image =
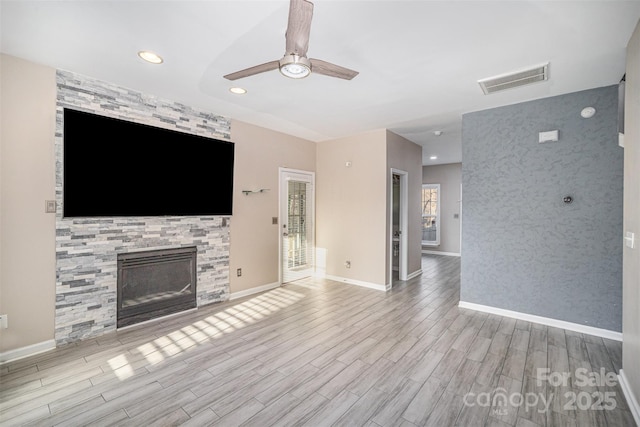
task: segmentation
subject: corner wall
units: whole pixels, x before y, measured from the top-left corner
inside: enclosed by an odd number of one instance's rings
[[[461,301],[490,306],[615,331],[621,331],[622,281],[622,149],[617,144],[617,86],[610,86],[463,115],[462,164],[463,197]],[[538,144],[538,132],[559,129],[559,141]],[[598,113],[591,119],[581,119],[580,112],[586,106],[594,106]],[[562,199],[569,194],[574,202],[566,205]]]
[[[279,167],[298,169],[312,172],[316,170],[316,143],[266,129],[233,119],[231,125],[231,138],[235,145],[236,155],[235,168],[233,217],[230,228],[230,289],[232,298],[243,293],[251,292],[251,288],[276,286],[280,279],[278,275],[280,226],[272,224],[272,217],[279,217]],[[241,190],[257,190],[270,189],[266,193],[244,195]],[[242,268],[242,276],[238,277],[236,273],[237,268]]]
[[[54,145],[56,89],[54,69],[2,54],[0,58],[1,121],[0,154],[0,313],[9,315],[9,329],[0,329],[0,353],[52,340],[54,336],[55,281],[55,214],[45,214],[45,200],[55,200]]]
[[[640,123],[638,119],[640,115],[640,20],[627,47],[627,67],[626,71],[624,157],[624,231],[635,232],[635,248],[631,249],[625,246],[623,250],[624,257],[623,320],[623,358],[622,362],[624,374],[627,381],[630,393],[626,393],[630,406],[634,408],[636,422],[640,425],[640,246],[639,242],[640,234]],[[631,393],[635,396],[635,402],[631,402],[632,398]]]
[[[316,226],[317,268],[318,272],[333,278],[350,280],[383,287],[386,285],[386,272],[387,260],[385,256],[386,237],[385,233],[387,212],[387,167],[386,130],[377,130],[372,132],[330,141],[317,143],[316,192]],[[351,269],[344,266],[347,260],[351,262]],[[346,166],[346,162],[351,162],[351,166]]]
[[[402,170],[408,173],[408,222],[407,226],[408,232],[407,247],[407,275],[412,276],[421,272],[421,208],[422,162],[422,147],[388,130],[386,134],[387,142],[387,207],[391,202],[392,193],[391,184],[391,168]],[[391,215],[388,214],[386,234],[387,238],[386,249],[386,256],[389,260],[391,247]],[[387,277],[391,277],[391,271],[387,270]]]

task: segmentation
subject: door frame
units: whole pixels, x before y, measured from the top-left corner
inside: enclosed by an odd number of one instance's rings
[[[408,271],[408,199],[408,172],[399,169],[391,168],[388,180],[388,186],[389,190],[388,197],[389,226],[388,237],[389,241],[388,250],[388,280],[387,289],[391,289],[393,282],[393,175],[400,175],[400,186],[399,227],[400,233],[399,248],[400,252],[399,257],[399,280],[407,281]]]
[[[312,249],[313,263],[312,268],[315,274],[316,266],[315,215],[316,215],[315,208],[315,172],[283,167],[279,167],[278,172],[278,223],[277,227],[278,233],[278,281],[281,286],[283,283],[283,246],[282,225],[284,224],[283,217],[283,200],[282,196],[283,190],[282,185],[283,187],[284,174],[298,174],[310,176],[311,180],[311,184],[313,191],[313,197],[307,200],[311,206],[311,213],[312,223],[311,232],[313,243]]]

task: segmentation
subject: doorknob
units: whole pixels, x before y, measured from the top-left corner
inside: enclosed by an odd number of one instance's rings
[[[288,233],[287,232],[283,232],[283,236],[286,237],[288,236]]]

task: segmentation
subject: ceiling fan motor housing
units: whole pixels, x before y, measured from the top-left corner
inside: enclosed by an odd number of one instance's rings
[[[308,58],[294,54],[286,54],[279,62],[279,70],[284,76],[297,79],[307,77],[311,72],[311,64]]]

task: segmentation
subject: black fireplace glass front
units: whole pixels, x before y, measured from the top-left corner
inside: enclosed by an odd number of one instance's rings
[[[118,327],[125,326],[191,308],[196,307],[196,260],[197,251],[195,247],[188,247],[118,254]]]

